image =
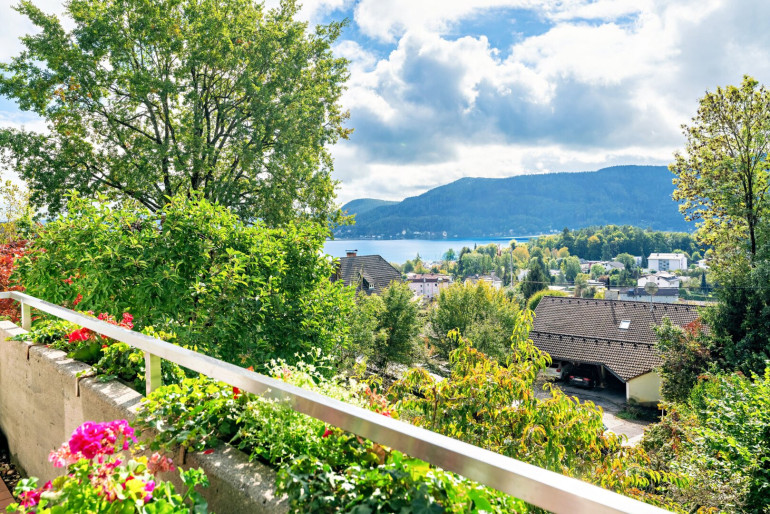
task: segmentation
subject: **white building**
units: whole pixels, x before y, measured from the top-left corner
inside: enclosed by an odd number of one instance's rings
[[[637,282],[637,287],[644,288],[649,283],[655,283],[660,288],[679,288],[681,279],[678,277],[669,273],[661,272],[661,273],[645,275],[639,278]]]
[[[409,273],[407,277],[409,287],[415,296],[422,296],[428,299],[432,299],[438,296],[441,289],[449,287],[453,281],[451,276],[439,274],[419,274]]]
[[[687,269],[688,265],[687,258],[683,253],[652,253],[648,258],[648,268],[657,271],[665,271],[683,269]]]

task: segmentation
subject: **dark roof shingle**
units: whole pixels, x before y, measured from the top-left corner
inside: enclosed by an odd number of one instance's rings
[[[368,255],[364,256],[341,257],[339,260],[339,265],[336,276],[332,280],[343,280],[346,285],[352,285],[356,286],[358,292],[362,290],[369,294],[380,294],[392,281],[402,281],[401,273],[383,258],[379,255]],[[371,287],[363,287],[363,281],[366,281]]]
[[[661,324],[663,317],[668,317],[674,325],[683,326],[700,317],[695,306],[627,301],[599,300],[558,297],[544,297],[537,306],[532,330],[530,336],[537,347],[547,352],[555,359],[602,364],[618,377],[625,381],[650,371],[661,363],[656,346],[657,338],[652,326]],[[628,329],[620,328],[622,321],[628,321]]]

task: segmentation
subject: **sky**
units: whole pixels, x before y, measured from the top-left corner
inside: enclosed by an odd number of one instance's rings
[[[680,127],[694,116],[699,98],[720,86],[739,83],[746,73],[770,85],[770,1],[756,0],[305,0],[300,16],[311,25],[345,19],[349,22],[333,51],[349,60],[350,77],[341,104],[350,111],[351,138],[331,148],[340,204],[356,198],[402,199],[463,177],[506,177],[520,174],[593,170],[617,164],[667,164],[684,143]],[[19,53],[18,37],[33,30],[29,23],[10,9],[9,0],[0,0],[0,61]],[[0,97],[0,125],[43,129],[44,123]],[[35,0],[47,12],[62,13],[61,0]],[[266,0],[270,7],[279,1]]]

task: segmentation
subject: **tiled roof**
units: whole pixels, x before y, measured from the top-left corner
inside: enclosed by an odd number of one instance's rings
[[[401,273],[379,255],[369,255],[366,256],[341,257],[339,260],[339,267],[334,280],[344,280],[345,285],[353,285],[357,286],[357,292],[362,290],[369,294],[380,294],[392,281],[402,281]],[[364,281],[373,287],[362,287]]]
[[[553,359],[602,364],[624,382],[649,371],[661,363],[656,347],[657,338],[652,327],[660,324],[664,317],[668,317],[674,325],[683,326],[700,317],[695,306],[628,301],[598,300],[546,296],[540,302],[535,312],[536,316],[530,336],[537,347],[549,353]],[[630,322],[627,329],[620,328],[622,320]]]

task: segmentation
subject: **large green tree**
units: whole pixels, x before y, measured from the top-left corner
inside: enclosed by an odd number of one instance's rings
[[[74,23],[72,31],[66,31],[58,19],[25,0],[15,8],[41,30],[22,39],[25,49],[8,63],[0,64],[0,94],[16,101],[21,109],[39,114],[47,123],[48,133],[9,129],[0,130],[0,146],[5,164],[15,168],[30,186],[34,203],[55,212],[65,208],[65,193],[72,188],[91,198],[99,191],[114,199],[131,197],[153,211],[161,208],[175,194],[200,191],[205,199],[228,206],[245,219],[259,218],[274,227],[298,216],[322,221],[342,219],[334,203],[335,182],[331,178],[332,160],[326,148],[350,132],[342,125],[347,116],[338,103],[347,75],[346,60],[333,57],[330,47],[340,33],[341,23],[332,23],[309,33],[306,23],[293,20],[298,8],[294,0],[285,0],[273,11],[251,0],[69,0],[65,11]]]
[[[473,337],[479,349],[494,358],[503,360],[509,351],[511,335],[519,309],[518,304],[508,299],[502,290],[494,288],[484,281],[480,281],[476,284],[457,283],[440,291],[437,303],[428,315],[430,323],[427,332],[431,341],[435,346],[441,356],[446,357],[455,349],[456,340],[447,336],[450,331],[457,330],[464,336]]]
[[[770,142],[770,93],[753,78],[745,76],[740,86],[728,86],[706,94],[700,101],[698,111],[690,125],[682,126],[687,140],[684,153],[677,153],[670,169],[676,176],[673,198],[681,203],[680,208],[688,221],[699,220],[697,235],[701,242],[714,247],[714,262],[733,266],[736,259],[752,262],[764,243],[762,225],[766,224],[768,212],[768,146]]]

